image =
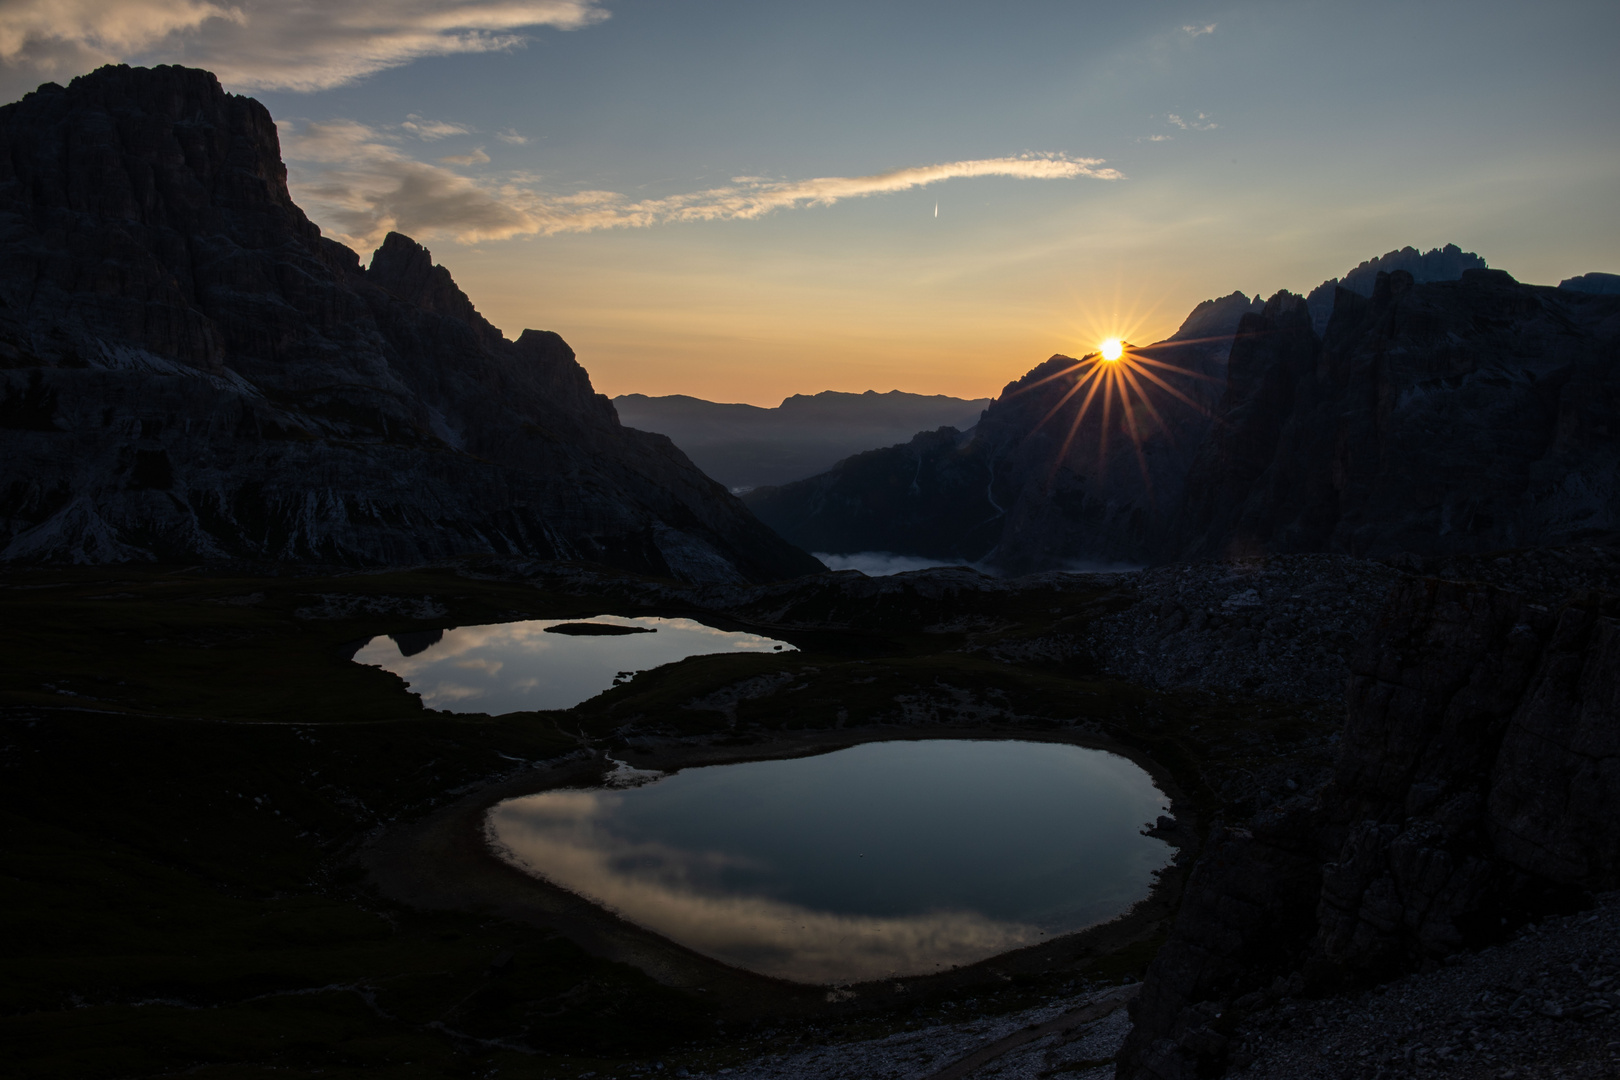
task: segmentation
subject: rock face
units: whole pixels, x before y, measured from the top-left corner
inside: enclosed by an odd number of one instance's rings
[[[1620,886],[1620,724],[1620,608],[1611,593],[1578,593],[1559,602],[1486,585],[1412,578],[1399,587],[1352,665],[1348,717],[1334,779],[1314,797],[1299,797],[1260,816],[1250,828],[1218,830],[1192,875],[1174,932],[1151,967],[1117,1075],[1163,1079],[1221,1075],[1235,1050],[1228,1038],[1245,1015],[1288,994],[1377,981],[1493,939],[1526,915],[1556,909],[1584,892]]]
[[[1236,293],[1199,305],[1172,339],[1137,351],[1143,370],[1171,385],[1176,393],[1163,392],[1145,375],[1094,394],[1098,380],[1082,382],[1094,361],[1055,356],[1007,387],[968,434],[949,428],[919,434],[906,444],[856,455],[818,477],[749,494],[748,503],[764,521],[809,550],[835,552],[890,551],[971,562],[984,561],[1011,572],[1027,572],[1082,563],[1140,563],[1174,516],[1193,451],[1210,423],[1234,329],[1258,302]],[[1143,408],[1137,386],[1152,392],[1153,409]],[[1123,385],[1131,401],[1128,417],[1118,394]]]
[[[1325,339],[1316,340],[1305,303],[1281,293],[1238,328],[1220,420],[1193,464],[1172,550],[1181,557],[1256,552],[1338,551],[1361,556],[1488,551],[1575,540],[1620,528],[1620,298],[1519,284],[1501,270],[1468,270],[1459,281],[1417,285],[1407,273],[1379,274],[1371,298],[1340,289]]]
[[[0,559],[13,560],[241,559],[395,565],[484,552],[584,560],[690,580],[767,580],[816,571],[820,564],[775,536],[660,436],[624,429],[558,335],[530,329],[512,343],[485,320],[422,246],[392,233],[365,269],[353,252],[323,237],[289,197],[275,127],[257,101],[224,93],[210,73],[190,69],[109,67],[62,87],[51,84],[0,111],[0,506]]]

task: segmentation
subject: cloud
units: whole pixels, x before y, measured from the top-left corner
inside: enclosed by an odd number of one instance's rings
[[[504,143],[511,145],[525,145],[529,141],[528,137],[517,133],[514,129],[508,128],[496,133],[495,137]]]
[[[1186,119],[1174,113],[1167,114],[1167,121],[1173,125],[1183,130],[1202,131],[1216,130],[1220,126],[1209,119],[1207,114],[1200,112],[1192,119]]]
[[[1195,39],[1200,36],[1213,33],[1218,25],[1215,23],[1201,25],[1185,25],[1180,28]]]
[[[1151,135],[1138,137],[1136,141],[1140,142],[1144,141],[1151,142],[1156,142],[1171,141],[1174,137],[1168,134],[1155,134]]]
[[[415,114],[410,114],[400,127],[424,141],[432,141],[454,135],[469,134],[471,130],[463,125],[441,121],[426,120]]]
[[[903,191],[954,179],[984,177],[1120,180],[1123,176],[1100,159],[1041,153],[910,167],[861,177],[826,177],[795,181],[754,177],[734,179],[729,185],[688,193],[639,200],[616,192],[593,190],[558,193],[544,190],[538,178],[524,173],[474,181],[446,167],[417,161],[400,149],[396,138],[357,123],[342,120],[284,125],[283,146],[296,199],[334,238],[365,252],[392,229],[423,239],[446,237],[465,242],[687,222],[755,219],[782,209],[830,205],[846,199]],[[453,164],[481,163],[481,152],[440,160]]]
[[[489,163],[491,159],[481,146],[466,154],[445,156],[438,159],[441,163],[464,166]]]
[[[511,50],[523,46],[534,29],[574,30],[609,17],[593,0],[228,0],[8,0],[0,9],[0,63],[4,89],[22,92],[47,79],[64,79],[109,62],[173,62],[208,67],[231,89],[313,91],[335,87],[423,57]]]

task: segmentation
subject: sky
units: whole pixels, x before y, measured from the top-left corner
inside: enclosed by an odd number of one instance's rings
[[[880,390],[988,397],[1053,353],[1083,354],[1111,335],[1144,344],[1170,335],[1197,302],[1233,292],[1303,291],[1389,249],[1457,244],[1525,281],[1548,284],[1587,271],[1620,272],[1620,3],[1602,2],[1176,2],[749,2],[642,0],[0,0],[0,101],[110,62],[191,64],[215,70],[227,89],[259,98],[277,121],[294,197],[323,231],[368,256],[390,228],[426,244],[484,315],[514,339],[527,326],[561,332],[603,393],[691,394],[771,406],[792,393]]]

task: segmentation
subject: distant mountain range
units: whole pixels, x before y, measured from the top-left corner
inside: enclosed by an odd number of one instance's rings
[[[822,570],[818,562],[768,530],[663,437],[623,427],[560,336],[532,329],[507,342],[414,240],[391,233],[366,268],[354,252],[323,237],[289,197],[275,125],[259,102],[227,93],[206,70],[116,67],[35,91],[0,114],[0,560],[102,562],[165,560],[400,565],[482,553],[583,561],[694,581],[772,580]]]
[[[971,428],[990,400],[917,395],[894,390],[887,393],[868,391],[862,394],[828,391],[812,395],[793,395],[774,408],[713,402],[683,395],[652,397],[634,393],[612,399],[621,421],[630,427],[666,435],[711,477],[735,491],[786,483],[820,473],[852,454],[909,439],[916,431],[944,426]]]
[[[1574,539],[1620,529],[1620,305],[1614,274],[1587,274],[1556,287],[1525,285],[1450,245],[1423,254],[1409,247],[1370,261],[1303,297],[1282,291],[1265,301],[1238,293],[1200,305],[1172,339],[1139,349],[1112,393],[1079,392],[1095,358],[1053,357],[1007,387],[970,433],[944,427],[846,460],[827,473],[745,497],[755,514],[787,538],[811,550],[838,554],[878,551],[987,564],[1015,573],[1086,563],[1138,563],[1265,552],[1337,551],[1370,556],[1486,551]]]

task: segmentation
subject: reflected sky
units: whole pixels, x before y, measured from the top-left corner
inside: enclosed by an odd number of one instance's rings
[[[1145,896],[1173,851],[1139,831],[1169,808],[1142,768],[1117,755],[1062,744],[936,740],[868,744],[810,758],[694,768],[630,790],[560,790],[507,800],[489,811],[488,836],[501,857],[700,953],[739,967],[800,982],[832,983],[935,972],[1107,921]]]
[[[754,634],[722,631],[687,618],[629,618],[605,615],[583,620],[536,620],[449,629],[438,642],[407,656],[393,637],[377,636],[355,654],[355,662],[381,667],[403,677],[427,707],[453,712],[504,713],[517,711],[570,708],[611,687],[618,676],[648,669],[692,656],[719,653],[796,651],[790,644]],[[577,636],[548,632],[546,628],[583,621],[649,629],[656,632],[606,636]]]

